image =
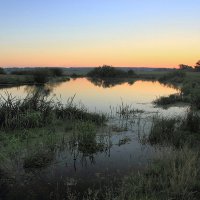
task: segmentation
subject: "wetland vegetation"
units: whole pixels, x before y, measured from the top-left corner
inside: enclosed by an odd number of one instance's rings
[[[123,71],[108,66],[104,66],[93,70],[87,74],[87,78],[77,78],[64,83],[68,98],[63,101],[52,95],[56,85],[49,91],[44,90],[53,79],[59,80],[68,77],[59,71],[52,71],[48,73],[43,71],[17,72],[8,75],[2,74],[2,77],[14,77],[17,84],[19,77],[27,78],[31,83],[42,83],[42,88],[37,85],[31,88],[24,98],[20,98],[2,89],[0,103],[0,199],[56,199],[60,200],[67,199],[105,199],[116,200],[131,199],[141,200],[145,199],[160,200],[167,199],[196,200],[200,198],[200,171],[199,167],[200,117],[199,113],[200,105],[199,91],[200,87],[200,73],[195,70],[185,67],[176,70],[148,72]],[[74,87],[80,87],[80,94],[83,90],[87,100],[91,98],[90,93],[95,96],[97,92],[106,95],[101,98],[97,95],[94,104],[107,102],[111,96],[113,104],[106,112],[102,112],[101,106],[95,110],[88,109],[75,101],[79,93],[71,95],[70,90],[65,84],[70,84]],[[141,102],[131,105],[123,99],[120,104],[115,102],[116,98],[120,98],[120,94],[127,94],[129,101],[133,102],[133,95],[141,95],[140,101],[146,98],[140,93],[143,89],[145,96],[149,95],[145,87],[145,83],[152,84],[151,87],[160,88],[167,91],[164,95],[156,99],[155,95],[147,99],[145,103]],[[174,106],[170,112],[161,108],[155,107],[155,105],[161,105]],[[175,103],[187,102],[186,107],[177,108]],[[81,82],[94,90],[83,89]],[[34,81],[34,76],[45,81]],[[139,80],[138,90],[133,89]],[[93,104],[89,100],[87,106]],[[48,80],[43,77],[45,73]],[[158,90],[157,96],[161,95]],[[174,114],[176,109],[178,113]],[[58,87],[62,87],[62,83]]]
[[[44,84],[48,82],[56,82],[65,81],[69,80],[68,76],[67,76],[63,73],[63,69],[59,68],[34,68],[32,69],[16,69],[8,72],[4,71],[6,70],[0,69],[0,83],[1,87],[10,86],[29,85],[40,84]]]

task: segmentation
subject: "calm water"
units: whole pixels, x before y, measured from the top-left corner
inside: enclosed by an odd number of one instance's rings
[[[167,96],[178,92],[179,90],[162,85],[158,82],[144,81],[137,81],[133,83],[128,82],[116,83],[92,82],[84,78],[80,78],[53,85],[47,85],[45,89],[49,89],[51,97],[57,98],[65,104],[69,97],[76,95],[75,100],[76,103],[85,105],[91,111],[97,111],[109,113],[117,107],[122,104],[132,105],[132,108],[143,110],[144,112],[136,116],[136,119],[140,119],[140,123],[131,119],[127,121],[116,117],[112,118],[108,123],[108,127],[97,133],[91,141],[93,146],[100,143],[104,145],[103,149],[100,149],[92,152],[88,151],[83,148],[71,147],[68,144],[64,149],[55,151],[53,157],[51,164],[42,169],[29,171],[20,168],[19,179],[23,184],[6,191],[10,194],[4,199],[8,199],[16,195],[18,199],[26,199],[29,194],[36,194],[35,199],[48,199],[52,191],[63,194],[66,188],[75,189],[76,191],[83,192],[88,188],[107,183],[113,180],[113,177],[119,177],[124,175],[131,171],[136,172],[143,169],[149,162],[153,158],[160,153],[160,149],[157,149],[149,145],[142,145],[139,141],[139,137],[138,133],[142,130],[143,133],[148,133],[151,124],[150,119],[157,112],[163,115],[182,115],[187,108],[174,106],[168,109],[156,108],[151,102],[160,96]],[[3,89],[0,90],[0,94],[4,95],[5,90],[13,95],[21,98],[25,97],[28,92],[35,90],[35,87],[26,86]]]
[[[176,106],[164,110],[160,108],[156,108],[152,103],[152,101],[161,96],[167,96],[178,92],[178,90],[171,87],[166,86],[158,82],[144,81],[139,81],[128,83],[129,82],[121,83],[118,82],[114,83],[91,82],[85,78],[80,78],[76,79],[72,79],[69,81],[53,85],[47,85],[46,88],[49,88],[51,92],[51,96],[55,96],[65,104],[69,98],[75,96],[74,101],[78,104],[82,104],[91,111],[110,112],[110,107],[115,108],[123,103],[128,105],[132,105],[133,108],[143,110],[149,112],[157,112],[165,114],[163,115],[180,114],[185,111],[185,108]],[[27,86],[22,86],[20,87],[16,87],[4,89],[0,89],[0,94],[4,95],[6,91],[10,93],[14,96],[22,98],[26,96],[28,92],[32,91],[35,87]]]

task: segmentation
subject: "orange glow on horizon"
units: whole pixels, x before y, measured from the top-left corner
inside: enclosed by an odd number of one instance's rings
[[[157,40],[141,40],[136,42],[131,39],[129,44],[127,41],[122,41],[112,42],[106,41],[106,43],[101,44],[97,42],[93,44],[93,41],[86,41],[82,44],[78,44],[71,42],[69,45],[59,42],[57,44],[48,42],[39,44],[30,44],[30,47],[23,46],[21,48],[12,46],[6,46],[0,49],[0,66],[5,67],[11,66],[16,67],[39,66],[43,67],[47,66],[64,67],[91,67],[100,66],[104,64],[120,67],[120,66],[127,67],[167,67],[171,68],[178,67],[179,64],[185,64],[194,66],[199,59],[200,47],[196,45],[197,38],[191,41],[189,40],[182,43],[183,39],[176,40],[171,38],[165,39],[167,40],[157,38]]]

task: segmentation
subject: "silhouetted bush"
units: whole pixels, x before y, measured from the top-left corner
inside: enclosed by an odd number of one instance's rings
[[[98,78],[121,78],[132,77],[136,77],[136,75],[134,71],[133,70],[129,70],[128,72],[115,68],[111,66],[104,65],[104,66],[96,68],[91,71],[87,74],[89,77]]]
[[[188,71],[192,71],[193,69],[193,67],[188,65],[182,64],[180,64],[179,67],[180,70]]]
[[[200,65],[198,66],[199,65],[195,66],[195,71],[200,72]]]

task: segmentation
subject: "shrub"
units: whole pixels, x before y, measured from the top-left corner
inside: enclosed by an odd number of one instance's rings
[[[136,75],[134,71],[133,70],[129,70],[128,72],[112,67],[113,66],[104,65],[104,66],[96,68],[91,71],[87,74],[89,77],[98,78],[120,78],[131,77],[135,77]]]

